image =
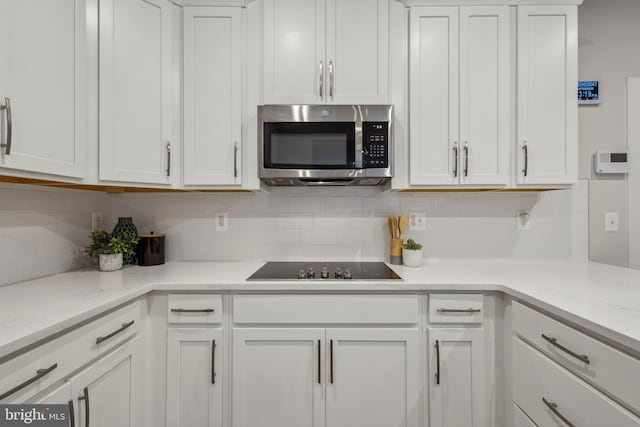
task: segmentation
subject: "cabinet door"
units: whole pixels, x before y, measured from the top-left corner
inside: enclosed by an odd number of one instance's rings
[[[277,328],[273,329],[235,329],[233,335],[233,379],[232,418],[234,427],[321,427],[325,425],[324,390],[327,376],[323,370],[323,352],[324,329],[296,329]]]
[[[467,329],[463,328],[443,329],[429,328],[428,364],[429,368],[428,379],[431,427],[481,427],[485,426],[487,400],[485,398],[484,362],[485,358],[483,329]]]
[[[388,104],[389,70],[388,56],[389,46],[389,0],[327,0],[327,11],[326,20],[327,32],[326,41],[327,79],[328,83],[327,102],[339,104]]]
[[[221,329],[207,328],[171,328],[168,332],[167,377],[167,425],[174,427],[217,427],[222,426],[222,384],[224,380],[222,373],[222,352],[223,334]]]
[[[100,179],[111,181],[165,184],[170,182],[170,171],[171,83],[171,3],[167,0],[101,0],[99,9],[100,113],[99,135],[100,141]]]
[[[440,185],[457,184],[460,176],[459,161],[461,151],[459,146],[458,93],[459,78],[458,73],[458,7],[417,7],[410,10],[410,94],[410,185]]]
[[[5,98],[9,98],[10,110],[1,111],[1,144],[7,143],[9,138],[8,113],[12,115],[12,132],[10,154],[4,147],[0,156],[0,167],[72,177],[81,177],[85,175],[86,159],[84,146],[87,140],[87,102],[86,5],[85,0],[0,0],[0,86],[0,105],[5,106]]]
[[[316,104],[325,102],[325,92],[328,93],[326,78],[328,66],[325,59],[325,0],[264,0],[264,104]]]
[[[89,425],[93,427],[136,427],[144,425],[144,367],[142,359],[141,338],[138,336],[94,363],[90,367],[71,379],[72,392],[78,406],[77,425]]]
[[[240,184],[241,164],[240,141],[241,143],[242,50],[241,8],[208,7],[194,8],[184,8],[184,184],[189,185],[229,185]]]
[[[569,184],[575,182],[577,175],[577,76],[577,6],[520,6],[518,10],[518,128],[517,181],[522,184]]]
[[[327,389],[326,406],[327,426],[336,427],[349,427],[356,426],[379,427],[397,426],[416,427],[420,425],[420,416],[417,411],[420,406],[419,398],[420,390],[420,367],[419,332],[415,329],[327,329],[326,367]]]
[[[511,28],[509,6],[483,6],[479,7],[460,7],[460,129],[461,153],[460,157],[461,183],[481,185],[508,184],[510,177],[511,128],[510,124],[511,84]]]
[[[71,427],[75,426],[76,409],[74,400],[73,399],[71,383],[70,382],[66,382],[61,385],[49,391],[42,395],[28,401],[30,403],[40,404],[61,405],[66,404],[69,408],[69,423]]]

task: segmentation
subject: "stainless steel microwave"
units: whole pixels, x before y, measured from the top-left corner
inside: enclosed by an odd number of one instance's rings
[[[266,105],[258,107],[259,178],[268,185],[286,186],[301,185],[382,185],[392,178],[392,105]]]

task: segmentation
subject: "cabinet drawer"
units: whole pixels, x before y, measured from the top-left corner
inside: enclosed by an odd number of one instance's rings
[[[216,323],[222,323],[223,318],[222,313],[222,295],[196,294],[174,294],[168,296],[168,322],[171,323],[211,324]]]
[[[0,396],[16,389],[13,393],[1,400],[4,403],[14,403],[27,402],[30,397],[42,391],[59,380],[63,379],[86,364],[99,355],[107,352],[120,345],[126,340],[139,333],[142,305],[139,301],[125,307],[87,324],[47,343],[0,364]],[[27,384],[31,379],[35,380]]]
[[[640,427],[640,419],[635,416],[541,353],[517,337],[512,337],[514,385],[513,389],[514,401],[539,427],[556,427],[563,424],[561,416],[578,427],[601,427],[605,426],[628,427]]]
[[[482,323],[483,319],[483,295],[479,294],[431,294],[429,297],[429,323],[454,323],[459,324]]]
[[[311,323],[337,324],[341,323],[362,324],[414,324],[418,322],[419,300],[417,295],[240,295],[233,298],[233,315],[234,323],[249,323],[253,324],[268,323],[274,324]]]
[[[514,333],[529,342],[575,374],[605,390],[631,407],[640,411],[640,393],[637,388],[640,383],[640,361],[547,316],[519,303],[513,302],[513,327]]]

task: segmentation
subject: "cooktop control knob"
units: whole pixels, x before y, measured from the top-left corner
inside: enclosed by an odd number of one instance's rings
[[[341,269],[341,268],[338,267],[335,272],[334,275],[335,279],[342,279],[343,277],[343,273]]]
[[[297,278],[300,279],[306,279],[306,274],[304,270],[300,270],[297,275]]]
[[[343,279],[347,280],[352,279],[352,275],[351,270],[347,269],[343,274]]]
[[[323,279],[328,279],[329,277],[329,273],[327,267],[323,267],[321,271],[320,276]]]
[[[316,272],[312,269],[314,268],[309,268],[306,274],[306,277],[309,279],[315,279],[316,277]]]

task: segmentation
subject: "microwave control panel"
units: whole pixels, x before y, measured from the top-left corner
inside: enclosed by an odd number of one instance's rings
[[[364,149],[363,164],[363,168],[389,168],[389,137],[388,133],[389,126],[389,122],[363,122],[363,151]]]

